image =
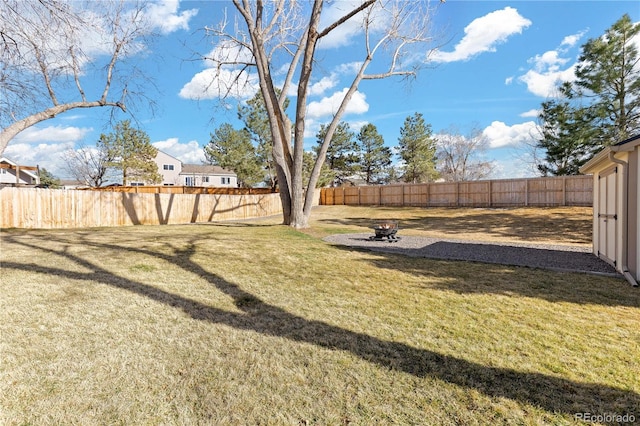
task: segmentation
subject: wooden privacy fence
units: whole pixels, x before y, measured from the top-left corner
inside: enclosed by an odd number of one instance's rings
[[[0,228],[70,228],[138,225],[198,223],[221,220],[230,220],[252,218],[278,214],[282,212],[281,200],[278,193],[241,195],[205,194],[157,194],[93,191],[63,190],[10,187],[0,188]]]
[[[593,180],[592,176],[576,176],[554,177],[480,181],[409,184],[323,188],[320,197],[320,205],[371,205],[394,206],[451,207],[503,207],[526,206],[592,206]]]
[[[79,189],[83,190],[99,191],[114,192],[139,193],[184,194],[213,194],[236,195],[269,194],[275,192],[268,188],[243,188],[221,187],[207,187],[185,186],[109,186],[107,187]]]

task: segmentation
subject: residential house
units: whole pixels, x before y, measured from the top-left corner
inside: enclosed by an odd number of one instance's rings
[[[80,181],[76,179],[61,179],[60,182],[61,189],[87,189],[91,187],[85,183]]]
[[[613,265],[633,285],[637,285],[640,280],[640,134],[603,149],[580,169],[581,173],[593,175],[594,182],[593,219],[593,253]]]
[[[180,174],[180,178],[184,186],[222,187],[238,187],[237,176],[234,172],[226,170],[219,166],[209,165],[204,165],[184,164]]]
[[[236,174],[219,166],[209,165],[184,164],[179,160],[159,150],[155,160],[158,166],[158,171],[162,176],[162,185],[169,186],[191,186],[214,187],[237,187],[238,183]]]
[[[180,173],[182,170],[182,162],[179,160],[159,150],[154,162],[158,165],[158,171],[162,176],[162,180],[161,184],[167,186],[177,186],[182,185],[180,177]]]
[[[36,166],[21,166],[3,156],[0,160],[0,185],[38,185],[40,182]]]

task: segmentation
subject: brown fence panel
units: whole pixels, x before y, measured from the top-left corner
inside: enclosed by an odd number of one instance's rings
[[[516,179],[514,180],[498,180],[492,182],[492,195],[491,206],[496,207],[527,206],[527,179]]]
[[[403,190],[404,205],[409,206],[428,206],[428,184],[409,184],[402,186]]]
[[[326,205],[334,205],[335,203],[335,188],[327,188],[327,191],[321,191],[321,193],[325,194],[324,202],[325,201],[326,201]]]
[[[344,187],[338,187],[334,188],[334,203],[337,205],[342,205],[345,203],[344,200]]]
[[[575,206],[592,206],[593,202],[593,176],[589,175],[584,176],[576,176],[572,178],[567,178],[565,181],[565,197],[566,205]]]
[[[382,186],[382,185],[378,187],[380,194],[380,204],[388,206],[403,206],[403,186],[398,185]]]
[[[360,205],[376,205],[380,204],[380,190],[379,186],[364,186],[358,187],[360,190]]]
[[[428,202],[429,206],[440,207],[455,207],[457,204],[457,183],[433,183],[429,185],[429,198]]]
[[[344,187],[343,190],[344,195],[344,199],[343,203],[346,205],[359,205],[360,203],[359,191],[359,187],[355,186],[350,186],[352,187]]]
[[[124,191],[56,190],[32,188],[5,187],[0,189],[0,228],[71,228],[113,226],[193,223],[220,220],[242,219],[279,214],[283,211],[278,193],[233,195],[213,194],[139,193]]]
[[[527,181],[528,185],[528,204],[536,206],[554,206],[563,205],[564,195],[564,183],[562,179],[552,178],[543,178],[534,180],[532,179]]]
[[[461,182],[447,182],[415,184],[327,188],[321,189],[321,203],[328,205],[342,204],[355,205],[423,206],[446,207],[504,207],[527,206],[592,206],[593,186],[592,176],[567,176],[559,177],[527,178]]]
[[[486,207],[490,206],[490,181],[473,181],[471,182],[459,182],[457,190],[458,194],[458,206],[465,207]]]

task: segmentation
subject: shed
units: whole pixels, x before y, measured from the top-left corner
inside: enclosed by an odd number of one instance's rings
[[[632,285],[637,286],[640,279],[640,134],[601,150],[579,170],[585,174],[593,174],[594,183],[593,218],[593,253],[613,265]]]

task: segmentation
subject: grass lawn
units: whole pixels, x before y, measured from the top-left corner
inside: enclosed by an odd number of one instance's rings
[[[208,424],[317,425],[425,424],[429,425],[580,424],[575,414],[640,416],[640,291],[619,278],[463,262],[438,261],[346,249],[322,242],[321,236],[342,232],[367,232],[372,218],[400,218],[401,235],[424,235],[494,241],[550,241],[567,244],[590,244],[591,209],[401,209],[330,206],[315,210],[311,229],[301,232],[278,225],[280,217],[236,223],[66,230],[2,230],[0,252],[0,424]]]

